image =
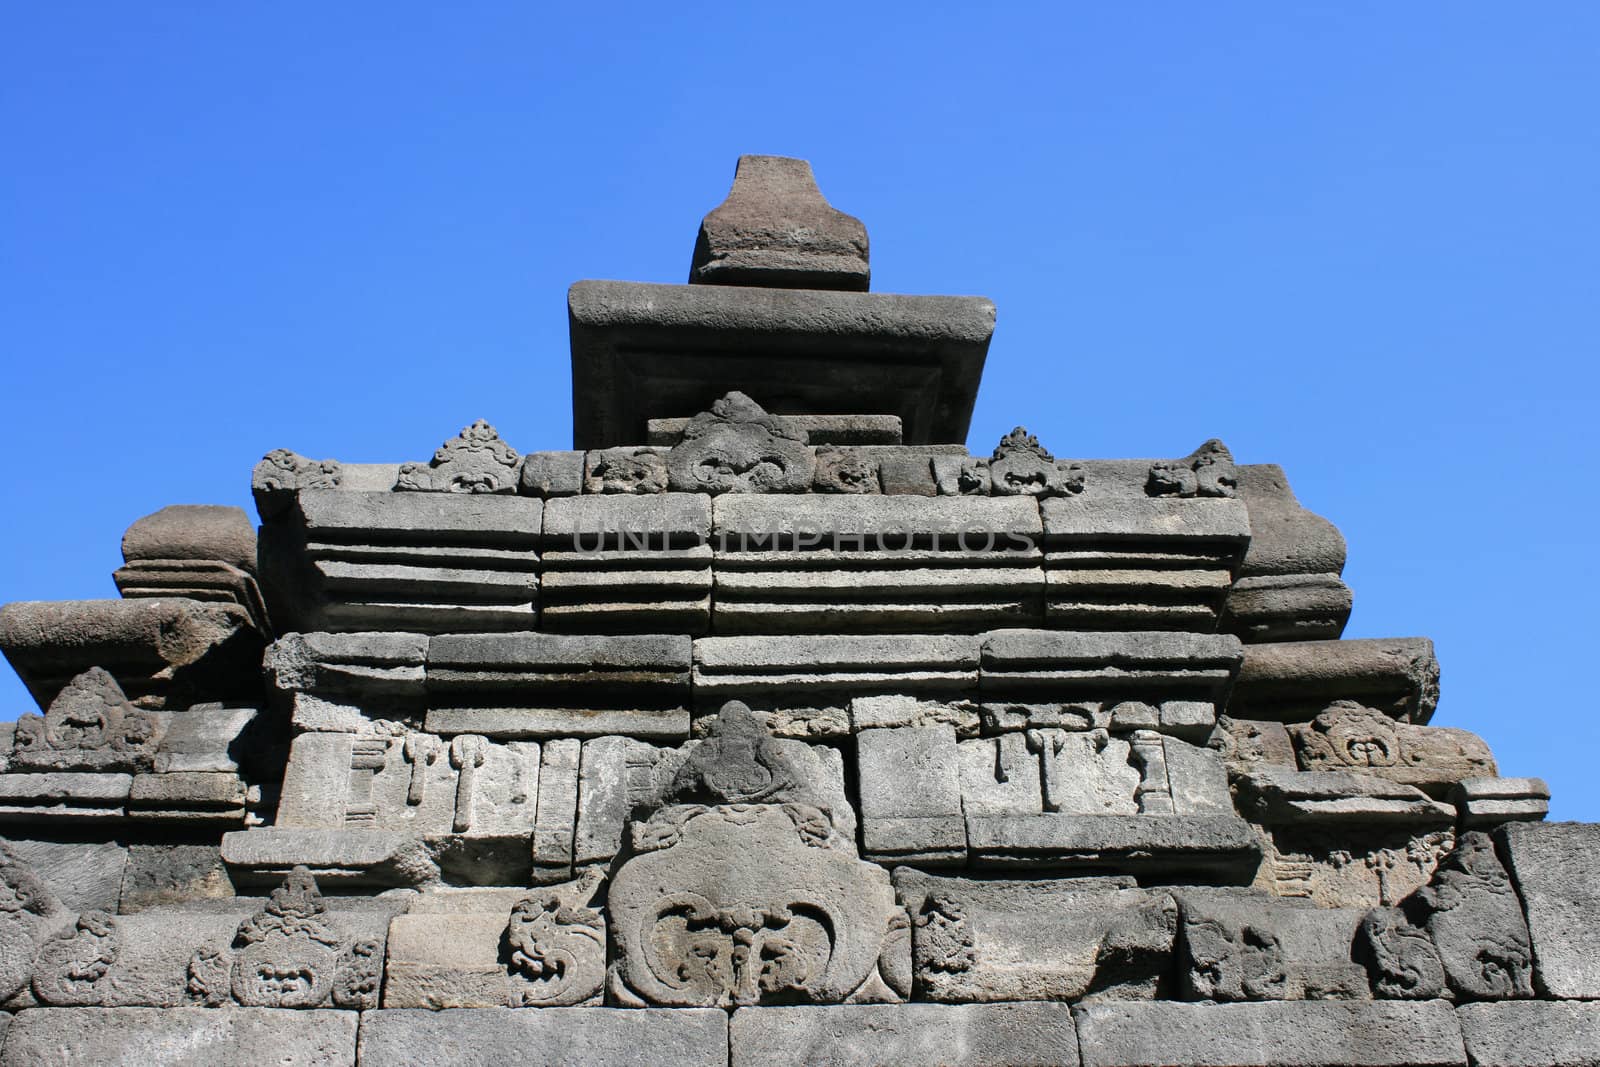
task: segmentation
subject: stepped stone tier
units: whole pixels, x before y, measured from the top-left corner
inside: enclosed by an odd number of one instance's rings
[[[1426,638],[1341,640],[1351,604],[1339,531],[1300,505],[1278,466],[1241,463],[1216,439],[1183,456],[1084,460],[1019,428],[974,454],[963,442],[995,318],[987,299],[870,293],[866,227],[826,203],[802,160],[744,157],[727,200],[701,224],[687,286],[581,281],[569,291],[576,447],[523,453],[483,420],[391,464],[350,464],[277,449],[253,471],[259,530],[234,507],[170,506],[127,529],[115,600],[15,603],[0,608],[0,646],[40,706],[0,731],[0,1063],[457,1064],[1458,1065],[1600,1063],[1600,826],[1543,823],[1549,793],[1539,779],[1503,778],[1479,737],[1433,721],[1440,670]]]

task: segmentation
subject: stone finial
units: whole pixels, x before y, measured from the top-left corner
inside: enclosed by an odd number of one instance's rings
[[[784,157],[745,155],[739,159],[732,188],[726,199],[703,219],[695,246],[689,283],[808,289],[867,291],[870,279],[868,236],[863,222],[832,207],[820,193],[808,161]]]

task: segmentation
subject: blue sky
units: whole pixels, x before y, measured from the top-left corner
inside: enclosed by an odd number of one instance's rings
[[[869,225],[875,290],[989,295],[1000,315],[969,444],[978,451],[1021,422],[1062,457],[1177,456],[1218,435],[1242,462],[1281,462],[1302,501],[1345,531],[1356,607],[1346,636],[1433,636],[1444,668],[1436,722],[1484,735],[1508,775],[1543,775],[1554,789],[1553,817],[1600,819],[1590,687],[1597,601],[1595,432],[1600,165],[1600,7],[1590,4],[1015,4],[681,5],[17,4],[0,36],[0,343],[9,452],[0,535],[0,600],[110,597],[122,529],[167,502],[248,504],[249,469],[271,447],[352,461],[418,459],[480,415],[521,451],[568,446],[570,421],[565,288],[579,277],[682,282],[699,217],[723,197],[740,152],[809,157],[828,198]],[[0,715],[32,707],[10,670],[0,666]]]

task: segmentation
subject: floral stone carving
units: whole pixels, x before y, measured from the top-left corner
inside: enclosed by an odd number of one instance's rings
[[[585,461],[584,491],[588,493],[616,493],[651,494],[666,491],[668,479],[666,463],[661,454],[645,448],[613,448],[588,452]]]
[[[252,476],[252,492],[261,516],[267,518],[282,512],[301,489],[329,489],[338,487],[342,476],[342,466],[335,460],[315,461],[286,449],[279,449],[268,453],[255,467]]]
[[[988,465],[992,493],[998,495],[1065,496],[1082,492],[1086,483],[1086,473],[1080,465],[1060,462],[1022,427],[1017,427],[1000,440]]]
[[[1185,459],[1152,463],[1147,477],[1146,492],[1148,496],[1189,498],[1200,497],[1233,497],[1237,486],[1236,469],[1231,453],[1219,439],[1209,439]]]
[[[188,970],[188,992],[198,1002],[213,1006],[225,1003],[231,995],[240,1005],[256,1007],[313,1008],[332,1005],[360,1010],[376,1007],[381,975],[381,947],[377,941],[351,941],[326,918],[326,904],[308,869],[297,865],[260,910],[239,924],[230,951],[214,944],[201,946],[191,958]]]
[[[401,465],[394,489],[398,491],[424,491],[469,494],[504,494],[516,492],[519,476],[520,458],[518,453],[502,440],[493,426],[480,418],[441,446],[428,464],[408,463]]]
[[[1300,768],[1307,771],[1354,770],[1421,787],[1446,787],[1465,778],[1496,776],[1496,765],[1485,742],[1466,730],[1399,723],[1380,711],[1345,699],[1333,703],[1311,722],[1289,727]]]
[[[80,915],[73,927],[62,931],[40,949],[34,966],[33,989],[40,1002],[55,1006],[101,1005],[103,994],[98,987],[116,961],[121,949],[121,937],[116,918],[103,911],[87,911]]]
[[[515,986],[509,997],[509,1007],[547,1007],[597,1003],[606,978],[606,923],[600,912],[586,905],[605,876],[600,868],[590,868],[574,881],[540,890],[514,905],[504,937],[508,969]]]
[[[667,453],[666,462],[672,490],[718,494],[728,492],[803,492],[812,484],[816,462],[804,433],[785,428],[744,393],[731,392],[713,404],[711,410],[692,417],[680,442]]]
[[[828,843],[814,831],[821,813],[801,805],[756,804],[689,808],[666,846],[634,856],[615,875],[608,899],[618,981],[645,1003],[672,1006],[728,1006],[776,1003],[841,1003],[877,973],[880,957],[898,911],[886,871]]]
[[[159,737],[159,718],[134,708],[112,675],[97,666],[73,678],[57,695],[43,717],[30,714],[18,718],[11,765],[18,770],[139,772],[150,770]]]

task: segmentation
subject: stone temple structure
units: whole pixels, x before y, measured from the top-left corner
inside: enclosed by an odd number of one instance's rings
[[[1476,735],[1432,724],[1440,672],[1428,639],[1340,640],[1351,604],[1339,531],[1300,505],[1278,466],[1240,464],[1217,439],[1181,457],[1073,461],[1020,427],[975,455],[963,445],[996,314],[985,299],[872,293],[865,226],[827,204],[804,161],[746,156],[727,199],[702,221],[686,285],[581,281],[569,291],[575,447],[522,453],[482,420],[396,464],[352,464],[272,450],[253,471],[259,526],[237,508],[178,505],[135,521],[123,538],[118,600],[12,603],[0,610],[0,646],[40,706],[0,734],[0,1063],[274,1064],[1005,1065],[1475,1065],[1600,1063],[1600,826],[1542,823],[1549,795],[1539,779],[1504,778]]]

